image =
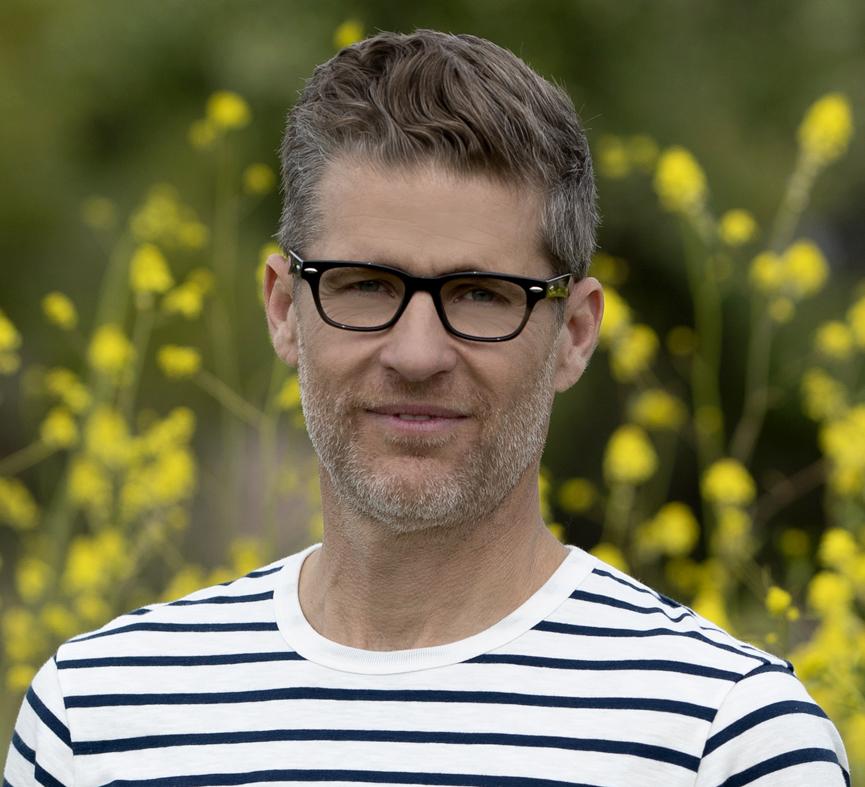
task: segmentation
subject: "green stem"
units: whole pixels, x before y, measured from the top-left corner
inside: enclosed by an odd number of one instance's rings
[[[808,203],[811,189],[818,170],[813,160],[800,153],[793,172],[788,180],[787,187],[773,225],[769,248],[777,253],[781,252],[789,243],[794,233],[800,217]]]
[[[132,342],[135,352],[131,380],[122,388],[119,398],[119,410],[126,420],[130,420],[139,383],[141,371],[154,322],[154,314],[152,306],[152,296],[148,294],[139,294],[141,304],[136,312],[134,320]]]
[[[611,488],[606,507],[606,514],[602,532],[602,541],[611,542],[626,554],[626,537],[629,529],[628,524],[636,490],[632,484],[622,483],[614,483]]]
[[[257,429],[261,427],[262,422],[265,417],[264,413],[238,394],[213,374],[205,370],[200,370],[194,379],[199,386],[225,408],[228,412]]]
[[[0,460],[0,476],[13,476],[18,474],[38,463],[54,453],[57,449],[45,443],[41,439],[36,441],[8,455]]]

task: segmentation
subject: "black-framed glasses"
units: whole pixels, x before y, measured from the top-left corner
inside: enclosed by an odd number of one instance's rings
[[[289,272],[304,279],[309,283],[315,304],[322,319],[333,327],[356,331],[379,331],[393,326],[403,313],[414,293],[420,291],[430,294],[441,322],[448,332],[461,338],[475,341],[498,342],[514,339],[525,326],[535,305],[542,300],[568,298],[570,273],[555,276],[549,279],[539,279],[492,272],[461,272],[432,277],[413,276],[397,268],[368,262],[319,260],[306,261],[289,249],[291,260]]]

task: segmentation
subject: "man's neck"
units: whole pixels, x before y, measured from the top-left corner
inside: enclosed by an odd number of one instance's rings
[[[469,527],[449,528],[394,534],[380,524],[353,517],[325,498],[325,534],[322,548],[312,553],[304,562],[299,582],[299,600],[306,619],[320,634],[340,644],[370,650],[398,650],[434,646],[456,641],[478,633],[500,621],[535,593],[550,577],[568,553],[549,531],[538,513],[536,475],[529,490],[518,487],[490,518]]]

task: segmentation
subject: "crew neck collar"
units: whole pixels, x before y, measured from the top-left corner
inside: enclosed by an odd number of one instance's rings
[[[566,545],[570,552],[545,583],[526,601],[494,625],[476,634],[460,640],[435,646],[412,649],[376,651],[350,647],[325,638],[310,625],[301,609],[298,592],[300,571],[306,557],[323,545],[319,542],[287,558],[276,578],[274,594],[275,613],[279,630],[290,647],[307,660],[332,669],[359,674],[387,674],[409,672],[456,664],[497,649],[528,631],[558,608],[591,571],[593,561],[584,551],[572,545]]]

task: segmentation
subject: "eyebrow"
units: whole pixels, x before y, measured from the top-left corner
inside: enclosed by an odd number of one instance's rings
[[[440,270],[430,275],[439,276],[448,275],[454,273],[480,272],[489,273],[504,273],[504,272],[476,261],[472,264],[467,262],[457,263]],[[402,270],[408,273],[401,261],[385,255],[386,256],[371,256],[364,258],[368,261]]]

